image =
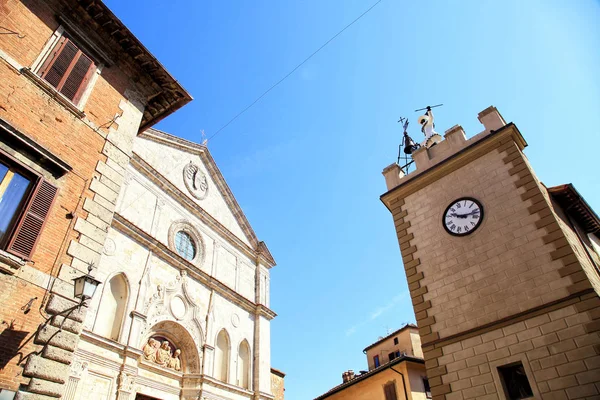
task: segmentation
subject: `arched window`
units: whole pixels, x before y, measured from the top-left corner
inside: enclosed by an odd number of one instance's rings
[[[118,342],[128,298],[128,288],[127,281],[122,273],[113,277],[106,285],[100,304],[94,330],[98,334]]]
[[[238,385],[246,389],[250,389],[250,347],[247,341],[245,340],[239,345],[238,356]]]
[[[229,339],[226,330],[221,330],[217,337],[215,352],[214,375],[215,378],[221,381],[226,382],[228,381],[229,357]]]

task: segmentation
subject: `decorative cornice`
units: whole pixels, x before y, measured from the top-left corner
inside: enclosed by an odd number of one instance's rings
[[[253,392],[245,389],[238,386],[226,383],[213,378],[207,375],[203,375],[202,377],[205,383],[209,385],[229,392],[234,393],[245,396],[252,396]]]
[[[122,354],[125,349],[125,346],[113,340],[108,339],[97,334],[87,330],[83,330],[80,336],[88,342],[99,346],[105,348],[109,349],[120,354]]]
[[[220,171],[209,150],[205,145],[198,144],[169,134],[152,128],[139,135],[140,138],[149,140],[190,153],[198,155],[201,158],[223,197],[230,210],[234,216],[237,222],[255,250],[264,253],[266,261],[271,267],[275,265],[275,261],[263,242],[259,241],[243,211],[237,202],[223,175]],[[261,249],[260,243],[266,250]]]
[[[117,371],[119,370],[122,364],[119,362],[110,360],[103,357],[97,354],[78,348],[75,353],[75,357],[76,356],[82,360],[104,367]]]
[[[112,227],[122,233],[136,241],[154,252],[154,255],[160,258],[164,261],[177,268],[187,271],[189,276],[210,289],[214,290],[220,295],[243,309],[251,314],[258,313],[269,320],[273,319],[277,315],[273,311],[263,305],[258,305],[247,299],[217,279],[211,276],[186,260],[173,251],[164,244],[126,219],[121,214],[115,213],[112,223]]]

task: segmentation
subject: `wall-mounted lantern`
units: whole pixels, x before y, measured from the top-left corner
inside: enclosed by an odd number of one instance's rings
[[[74,283],[74,297],[81,299],[81,306],[87,300],[92,298],[98,286],[101,282],[97,280],[93,277],[90,274],[93,267],[93,263],[90,263],[88,267],[88,274],[73,279]]]

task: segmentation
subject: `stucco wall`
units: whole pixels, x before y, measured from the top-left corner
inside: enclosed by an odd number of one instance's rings
[[[402,376],[390,368],[388,368],[326,397],[327,400],[386,400],[383,386],[390,382],[394,383],[396,390],[397,398],[401,400],[405,399]],[[410,362],[402,362],[392,367],[396,370],[404,374],[404,382],[406,385],[406,390],[409,400],[425,400],[426,396],[424,391],[423,378],[425,375],[425,370],[424,365]]]

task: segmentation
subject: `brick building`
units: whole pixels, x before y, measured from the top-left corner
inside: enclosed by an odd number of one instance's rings
[[[426,368],[434,399],[587,399],[598,398],[600,391],[600,240],[600,219],[571,185],[547,188],[539,181],[523,153],[526,143],[515,124],[507,123],[493,106],[478,114],[485,130],[468,140],[461,126],[455,126],[444,133],[444,140],[428,148],[424,146],[412,153],[417,170],[405,175],[399,165],[393,164],[383,170],[388,190],[381,199],[393,216],[423,348]]]
[[[191,100],[189,95],[102,2],[91,0],[7,1],[0,3],[0,177],[0,371],[0,399],[10,399],[16,391],[19,399],[42,399],[59,397],[63,392],[73,352],[76,348],[86,308],[73,310],[63,325],[63,316],[54,316],[74,307],[72,278],[86,274],[89,263],[97,265],[132,150],[132,143],[138,132],[151,126]]]

